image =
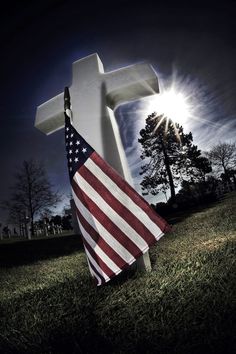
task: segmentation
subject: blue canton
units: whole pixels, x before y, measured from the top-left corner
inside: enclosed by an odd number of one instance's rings
[[[65,114],[65,138],[67,158],[69,174],[71,180],[72,180],[74,175],[78,170],[86,161],[94,151],[92,147],[82,138],[71,124],[70,122],[70,118]]]

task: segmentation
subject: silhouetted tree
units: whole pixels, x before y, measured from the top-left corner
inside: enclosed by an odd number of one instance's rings
[[[220,143],[216,145],[208,152],[207,151],[207,156],[212,163],[216,168],[218,173],[219,172],[223,171],[224,174],[227,181],[229,182],[231,177],[232,173],[236,166],[236,144],[234,143]]]
[[[5,204],[9,211],[10,216],[13,218],[22,217],[22,215],[28,216],[30,219],[32,235],[34,235],[34,219],[37,214],[46,208],[50,208],[54,206],[60,201],[60,197],[58,192],[52,192],[52,186],[49,181],[44,167],[43,165],[31,159],[28,161],[24,161],[21,167],[15,175],[15,183],[12,189],[12,194],[9,200]]]
[[[72,217],[71,215],[66,215],[62,217],[62,228],[65,230],[72,230],[73,228],[71,223]]]
[[[62,225],[62,217],[60,215],[56,215],[52,217],[52,220],[55,225]]]
[[[140,174],[145,176],[144,177],[141,184],[144,195],[149,193],[156,195],[160,191],[164,192],[168,189],[170,189],[172,203],[175,199],[175,189],[179,183],[185,179],[188,180],[195,180],[201,178],[211,170],[210,165],[207,159],[201,156],[201,152],[192,142],[193,138],[191,133],[185,134],[182,126],[172,123],[168,125],[166,119],[153,113],[146,120],[145,128],[140,131],[141,138],[138,140],[142,146],[142,151],[141,158],[149,161],[141,167],[142,171]]]
[[[203,156],[199,156],[194,162],[193,160],[192,173],[192,178],[191,176],[192,181],[197,182],[205,182],[206,180],[206,175],[212,172],[211,161],[210,163],[209,159]]]

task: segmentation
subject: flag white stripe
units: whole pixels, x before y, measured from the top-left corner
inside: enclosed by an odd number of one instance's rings
[[[97,279],[98,283],[97,285],[99,285],[97,286],[101,285],[102,281],[100,277],[96,274],[90,265],[90,263],[87,255],[87,251],[85,252],[88,266],[91,274]]]
[[[94,259],[87,248],[85,244],[84,247],[86,251],[87,256],[91,264],[95,267],[98,272],[98,273],[102,275],[106,282],[110,280],[110,279],[107,275],[100,267]],[[94,274],[96,274],[95,271]]]
[[[132,212],[139,220],[139,221],[143,223],[156,238],[159,234],[163,235],[162,231],[149,217],[128,195],[122,191],[114,181],[107,175],[103,171],[90,157],[84,164],[97,179],[112,193],[114,197],[128,209],[132,211]]]
[[[134,258],[132,254],[109,233],[103,226],[90,212],[83,204],[72,189],[72,192],[75,203],[77,207],[82,215],[87,221],[98,233],[107,243],[110,247],[114,249],[119,256],[127,263],[130,264],[133,262]]]
[[[149,247],[145,240],[128,224],[125,220],[108,205],[105,201],[80,174],[77,172],[74,177],[75,180],[80,187],[83,192],[90,197],[91,200],[98,205],[101,210],[106,214],[104,215],[109,215],[109,217],[112,221],[113,223],[117,225],[121,231],[125,233],[128,238],[129,238],[143,251],[147,250]]]
[[[121,269],[109,258],[99,246],[91,237],[83,227],[80,222],[79,224],[80,228],[83,235],[86,240],[91,247],[94,251],[99,257],[113,272],[117,274],[120,273]]]
[[[101,280],[101,279],[96,273],[91,266],[90,263],[88,255],[88,252],[85,245],[84,244],[85,253],[87,262],[90,272],[93,276],[97,278],[98,282],[99,283],[103,282]],[[77,220],[78,222],[78,217]]]

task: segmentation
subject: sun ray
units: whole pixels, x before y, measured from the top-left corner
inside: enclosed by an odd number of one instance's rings
[[[165,134],[167,135],[169,124],[173,123],[173,126],[177,140],[181,143],[181,138],[177,127],[177,123],[181,125],[187,121],[187,119],[193,117],[193,106],[191,103],[191,95],[184,94],[184,92],[179,89],[178,91],[176,85],[176,88],[174,82],[168,87],[170,88],[163,87],[160,94],[151,97],[148,104],[148,114],[153,114],[153,117],[151,117],[151,120],[157,119],[157,124],[155,127],[153,132],[155,133],[163,122],[165,121]],[[158,119],[158,117],[162,117]],[[155,114],[152,113],[155,112]]]
[[[182,143],[181,138],[179,134],[179,129],[177,127],[175,122],[173,122],[174,132],[175,130],[175,135],[180,144]]]
[[[164,120],[165,118],[163,115],[155,127],[153,131],[153,134],[155,134],[155,133]],[[157,119],[157,116],[156,117]]]
[[[166,117],[165,131],[165,134],[167,134],[169,125],[169,119],[170,118]]]

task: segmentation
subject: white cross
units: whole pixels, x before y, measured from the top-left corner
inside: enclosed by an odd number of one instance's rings
[[[70,92],[73,116],[73,125],[77,130],[94,149],[130,183],[132,183],[116,120],[113,111],[120,104],[154,94],[159,92],[157,76],[151,65],[147,64],[139,64],[133,65],[109,72],[104,72],[103,65],[97,54],[93,54],[73,63],[72,76],[72,84],[70,88]],[[36,113],[35,126],[44,133],[50,134],[64,127],[64,103],[63,98],[64,92],[39,106]]]
[[[121,140],[117,123],[113,111],[120,104],[158,93],[159,89],[157,76],[151,65],[147,64],[137,64],[109,72],[104,72],[103,64],[97,54],[93,54],[73,63],[72,74],[72,84],[69,89],[71,98],[73,117],[73,124],[75,128],[90,145],[114,168],[132,185],[133,184],[126,159],[124,149]],[[39,106],[36,113],[35,125],[38,129],[47,134],[52,133],[64,127],[64,92],[60,94]],[[148,252],[142,257],[140,257],[140,267],[150,269],[150,262]]]

